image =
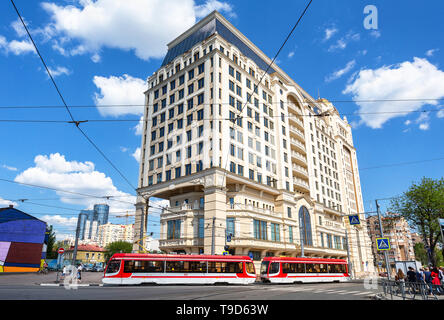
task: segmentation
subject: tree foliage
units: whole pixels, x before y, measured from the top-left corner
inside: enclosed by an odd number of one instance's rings
[[[439,241],[441,241],[441,234],[438,222],[438,218],[444,218],[444,178],[436,180],[424,177],[419,184],[413,183],[408,190],[399,197],[392,200],[390,210],[399,214],[406,219],[410,227],[416,229],[423,239],[426,249],[430,247],[430,262],[435,265],[438,263],[435,249]]]
[[[57,258],[57,249],[55,246],[55,242],[56,238],[54,230],[52,225],[50,225],[47,229],[47,230],[49,233],[46,252],[47,252],[47,258],[49,259],[53,259]]]
[[[110,243],[106,246],[105,251],[105,258],[106,262],[116,253],[131,253],[132,251],[132,247],[133,247],[132,243],[124,241],[116,241],[111,243]]]

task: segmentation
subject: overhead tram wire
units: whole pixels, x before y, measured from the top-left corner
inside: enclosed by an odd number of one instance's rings
[[[367,115],[390,114],[422,113],[437,112],[442,111],[439,109],[434,109],[432,110],[416,110],[394,111],[370,112],[348,113],[344,113],[340,116],[354,116]],[[71,123],[71,121],[62,120],[26,119],[0,119],[0,122],[6,122],[29,123],[63,123],[61,124]],[[153,120],[149,119],[89,119],[81,121],[90,123],[97,122],[104,122],[102,123],[111,122],[117,123],[120,122],[148,122]],[[239,119],[255,119],[255,116],[238,116],[235,118],[204,118],[201,120],[214,121],[232,121]],[[296,118],[300,116],[305,117],[321,117],[318,115],[305,114],[296,116],[290,115],[275,115],[271,116],[259,115],[258,118],[263,118],[267,117],[272,118]],[[197,119],[192,121],[194,122],[202,121]],[[330,116],[326,114],[320,116]]]
[[[51,190],[65,193],[78,195],[87,197],[88,198],[96,198],[104,200],[109,200],[127,204],[131,204],[134,205],[134,203],[127,201],[122,200],[112,199],[114,196],[100,196],[87,194],[78,192],[68,191],[56,188],[46,186],[36,185],[28,183],[20,182],[12,180],[1,178],[0,177],[0,181],[22,185],[26,186],[39,188]],[[122,196],[115,196],[117,197],[124,197]],[[129,195],[134,197],[136,197],[133,195]]]
[[[440,101],[444,101],[444,98],[403,98],[398,99],[387,99],[347,100],[335,100],[326,99],[332,103],[366,103],[389,102],[411,102]],[[70,109],[77,108],[114,108],[151,107],[155,104],[109,104],[107,105],[70,105],[69,107]],[[0,106],[0,110],[3,109],[53,109],[66,108],[62,105],[30,105],[28,106],[19,105],[15,106]],[[304,98],[303,101],[308,103],[319,104],[323,102],[313,101],[310,99]],[[281,103],[276,101],[274,102],[267,102],[267,104],[278,105]],[[211,105],[215,103],[203,103],[199,105]],[[229,105],[228,101],[227,103],[217,103],[223,105]],[[287,101],[286,104],[291,103]]]
[[[93,146],[102,156],[119,174],[127,183],[134,190],[138,190],[132,184],[114,164],[103,152],[92,140],[80,127],[79,125],[85,121],[76,121],[73,116],[65,100],[54,79],[42,56],[39,51],[22,17],[13,0],[10,0],[15,10],[31,41],[51,80],[69,115],[72,121],[70,123],[76,124],[76,127],[82,134]]]

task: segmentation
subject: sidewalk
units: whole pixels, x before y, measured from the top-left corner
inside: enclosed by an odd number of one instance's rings
[[[57,273],[52,271],[47,274],[29,273],[22,273],[18,274],[12,273],[4,273],[0,275],[0,286],[27,285],[56,285]],[[101,280],[103,276],[103,272],[82,272],[82,281],[78,284],[85,285],[103,285]],[[63,280],[60,280],[61,276],[61,272],[59,272],[59,281],[63,286]]]

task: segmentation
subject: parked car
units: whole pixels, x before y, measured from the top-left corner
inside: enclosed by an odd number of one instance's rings
[[[89,264],[83,266],[83,271],[87,272],[88,271],[95,271],[92,269],[94,269],[93,265]]]
[[[99,272],[103,272],[104,270],[105,269],[101,266],[95,266],[92,271]]]

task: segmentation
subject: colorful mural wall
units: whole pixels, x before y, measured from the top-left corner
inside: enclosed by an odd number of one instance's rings
[[[44,246],[46,228],[46,223],[34,217],[14,208],[11,207],[7,208],[0,208],[0,272],[35,272],[39,270],[43,254],[42,253]]]

